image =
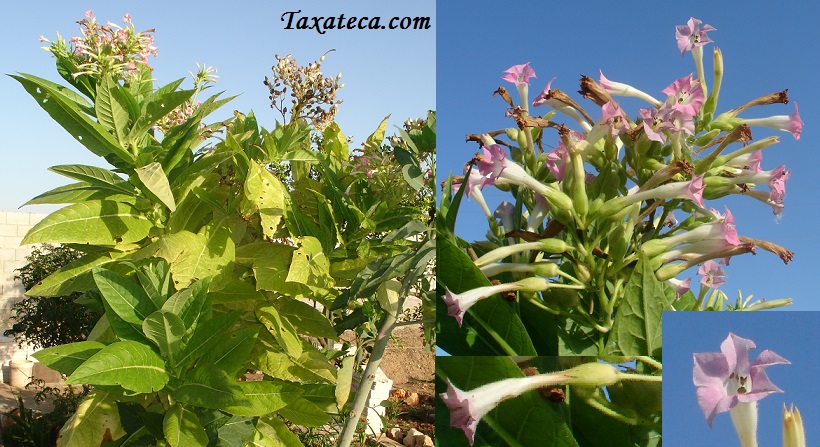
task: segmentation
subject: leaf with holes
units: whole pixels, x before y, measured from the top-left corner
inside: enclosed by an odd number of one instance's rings
[[[285,197],[288,193],[281,181],[266,169],[262,167],[254,160],[250,160],[248,174],[244,186],[244,200],[253,209],[259,213],[263,232],[267,237],[273,237],[284,213],[285,203]]]

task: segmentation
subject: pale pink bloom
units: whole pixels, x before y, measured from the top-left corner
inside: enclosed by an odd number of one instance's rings
[[[664,282],[675,291],[677,300],[678,299],[690,290],[691,277],[684,280],[679,280],[676,278],[670,278]]]
[[[744,123],[750,126],[762,126],[791,133],[796,140],[799,140],[802,132],[803,122],[799,115],[797,103],[795,101],[795,112],[790,115],[779,115],[766,118],[746,119],[745,118]]]
[[[724,284],[726,276],[725,272],[719,264],[711,260],[708,260],[702,264],[697,273],[702,276],[700,283],[709,288],[716,288]]]
[[[507,201],[502,201],[498,206],[494,212],[493,216],[501,221],[501,225],[506,233],[515,229],[513,223],[513,217],[515,206]]]
[[[643,127],[646,135],[650,140],[657,141],[663,144],[666,144],[666,135],[664,131],[673,127],[668,115],[664,114],[665,109],[649,108],[638,109],[639,114],[643,119]]]
[[[721,344],[721,352],[693,353],[693,383],[697,387],[696,392],[698,403],[702,410],[710,427],[717,414],[729,411],[740,403],[757,401],[773,393],[783,392],[770,381],[765,371],[767,367],[777,364],[791,364],[788,360],[769,350],[762,351],[754,362],[750,362],[749,351],[756,348],[755,342],[730,333]]]
[[[534,107],[544,105],[550,102],[547,98],[549,96],[549,92],[551,87],[551,83],[557,78],[553,77],[546,85],[542,92],[533,100],[532,104]]]
[[[126,13],[123,17],[123,21],[126,23],[131,23],[132,16],[128,13]]]
[[[458,294],[452,292],[446,287],[446,294],[441,296],[448,309],[448,315],[453,317],[457,320],[458,326],[462,325],[464,316],[467,310],[480,300],[488,298],[500,293],[517,290],[521,287],[515,283],[502,284],[480,287]]]
[[[552,151],[546,155],[546,160],[545,162],[549,170],[558,181],[562,181],[564,179],[565,175],[566,166],[569,161],[569,155],[567,150],[562,141],[558,143],[560,144]]]
[[[631,129],[631,125],[628,118],[621,108],[610,100],[602,106],[602,121],[610,127],[611,136],[614,137],[624,133]]]
[[[690,116],[697,116],[704,101],[704,96],[701,84],[694,81],[692,73],[689,76],[678,79],[661,92],[668,96],[667,102],[673,110],[679,111]]]
[[[525,84],[529,85],[529,79],[537,77],[534,71],[529,65],[529,61],[528,63],[513,66],[505,71],[506,75],[502,76],[502,79],[517,85]]]
[[[782,204],[786,194],[786,183],[790,177],[791,171],[787,170],[784,164],[770,171],[764,171],[738,176],[732,179],[733,184],[767,184],[770,189],[770,194],[768,199],[772,202]]]
[[[687,51],[691,51],[693,48],[703,46],[707,43],[713,41],[705,34],[709,31],[713,31],[717,29],[707,24],[702,26],[702,21],[691,17],[686,25],[676,26],[676,38],[679,49],[683,55]]]
[[[86,11],[84,15],[85,15],[86,18],[91,19],[93,20],[95,16],[94,17],[93,11],[89,9],[89,10]]]
[[[374,173],[374,170],[372,169],[367,169],[366,171],[366,175],[368,178],[372,178]]]
[[[762,159],[762,150],[759,150],[749,154],[745,154],[727,161],[726,165],[737,166],[741,166],[753,171],[757,173],[762,171],[761,165]]]
[[[482,177],[482,187],[494,184],[508,166],[514,164],[507,161],[507,154],[501,145],[494,144],[489,146],[482,147],[483,152],[483,156],[482,160],[476,163]]]
[[[650,95],[630,85],[618,82],[615,82],[608,79],[603,75],[602,71],[599,71],[599,83],[610,95],[617,96],[635,97],[643,100],[651,104],[656,107],[660,107],[662,103]]]

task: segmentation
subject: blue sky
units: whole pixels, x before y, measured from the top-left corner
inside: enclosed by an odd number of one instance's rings
[[[816,36],[816,14],[801,1],[782,9],[762,0],[743,2],[723,2],[647,3],[645,8],[636,3],[586,2],[540,2],[524,0],[504,5],[485,0],[472,2],[467,9],[462,2],[440,2],[437,16],[438,86],[438,180],[442,180],[451,172],[458,174],[479,146],[464,141],[465,135],[514,126],[512,119],[504,117],[505,103],[491,93],[500,86],[506,86],[518,101],[513,85],[499,79],[508,67],[530,61],[538,76],[531,81],[530,98],[538,94],[552,77],[558,77],[551,86],[564,91],[598,117],[595,105],[576,94],[581,73],[597,79],[599,68],[611,80],[625,82],[656,96],[670,83],[695,71],[691,56],[682,57],[675,43],[675,25],[684,25],[691,15],[718,29],[709,35],[716,42],[705,47],[707,79],[711,85],[711,53],[716,44],[722,50],[725,62],[725,73],[718,111],[728,110],[764,94],[788,88],[791,101],[797,101],[805,126],[800,142],[785,133],[758,127],[752,129],[755,140],[777,134],[782,142],[764,151],[763,170],[769,170],[783,164],[793,172],[787,186],[786,208],[779,223],[768,206],[745,196],[706,202],[722,211],[724,204],[734,213],[739,234],[773,241],[796,252],[793,262],[786,266],[777,257],[765,251],[733,258],[724,290],[733,301],[739,289],[758,298],[795,298],[794,310],[820,309],[813,282],[820,239],[814,235],[818,190],[812,170],[818,165],[818,113],[815,81],[819,72],[817,58],[804,45]],[[475,202],[465,202],[456,233],[468,240],[485,239],[487,224]],[[747,118],[792,114],[794,103],[753,108],[742,115]],[[510,196],[497,190],[486,189],[491,209]],[[640,103],[621,101],[633,118]],[[545,144],[556,145],[556,132],[545,135]],[[532,110],[538,116],[549,111],[544,107]]]
[[[820,323],[820,312],[695,313],[691,312],[665,312],[663,321],[664,361],[663,401],[664,423],[664,443],[665,447],[714,446],[735,446],[739,444],[728,413],[718,414],[710,430],[695,397],[695,388],[692,382],[692,354],[696,352],[720,352],[720,344],[730,332],[756,342],[757,349],[751,351],[749,359],[754,360],[761,351],[768,348],[790,361],[791,365],[774,365],[765,369],[771,381],[785,392],[770,395],[759,401],[759,446],[782,446],[782,405],[795,404],[800,410],[806,430],[807,445],[813,445],[820,437],[820,405],[820,389],[815,385],[820,371],[820,358],[816,354],[820,336],[816,330]]]
[[[0,74],[24,72],[60,82],[50,54],[40,49],[39,35],[54,39],[57,30],[66,38],[79,34],[76,22],[91,8],[99,20],[122,24],[123,13],[130,13],[137,30],[154,28],[158,57],[152,61],[157,84],[165,84],[195,71],[197,62],[216,67],[221,78],[211,92],[226,91],[226,95],[243,94],[212,116],[214,120],[228,118],[234,110],[246,111],[253,109],[263,127],[272,128],[279,113],[270,108],[267,89],[261,82],[275,62],[274,54],[292,54],[301,65],[316,60],[329,49],[337,49],[327,57],[322,69],[327,76],[341,72],[345,87],[339,95],[343,101],[337,119],[344,133],[353,136],[355,148],[374,130],[385,115],[392,114],[389,131],[410,117],[424,117],[429,109],[435,109],[435,1],[395,2],[360,0],[353,2],[305,1],[276,1],[224,2],[205,0],[196,2],[124,1],[116,2],[92,0],[83,2],[18,2],[6,9],[8,19],[0,32],[5,43]],[[4,155],[0,170],[0,211],[14,211],[33,196],[72,181],[47,171],[48,166],[77,163],[106,166],[105,161],[91,154],[72,138],[39,107],[15,80],[3,75],[0,79],[0,121],[5,126],[0,149]],[[305,16],[381,16],[384,21],[396,16],[430,16],[432,28],[426,30],[332,30],[323,35],[311,30],[285,30],[280,18],[286,11],[299,11]],[[57,207],[29,206],[21,211],[48,212]]]

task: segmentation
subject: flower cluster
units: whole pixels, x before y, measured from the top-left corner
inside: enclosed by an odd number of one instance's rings
[[[283,117],[289,112],[293,121],[303,118],[309,119],[319,130],[323,129],[333,122],[335,115],[342,100],[337,99],[337,91],[345,86],[341,82],[341,72],[335,77],[325,77],[321,71],[321,66],[325,59],[325,54],[318,60],[306,66],[299,66],[290,53],[284,57],[276,54],[277,64],[272,67],[273,75],[272,79],[265,77],[264,84],[268,87],[270,94],[271,107],[279,111]],[[290,100],[290,106],[284,104],[289,94]]]
[[[191,99],[178,106],[160,119],[153,128],[163,133],[175,126],[182,124],[192,117],[196,109],[202,104],[197,99],[200,93],[209,88],[217,81],[218,77],[215,73],[218,72],[216,68],[198,64],[196,73],[189,72],[193,80],[195,93]],[[204,127],[204,122],[200,124]]]
[[[528,265],[514,270],[482,267],[482,272],[510,272],[513,280],[480,290],[450,292],[442,297],[451,315],[463,324],[466,311],[478,301],[497,294],[524,295],[535,304],[606,333],[612,326],[614,309],[624,293],[623,283],[639,260],[649,263],[657,278],[675,290],[678,297],[687,292],[692,280],[676,277],[694,266],[702,279],[700,293],[688,309],[725,308],[714,293],[708,301],[705,295],[723,284],[731,257],[761,249],[773,252],[788,264],[794,253],[771,242],[740,236],[728,207],[722,214],[707,203],[731,194],[745,195],[769,205],[778,219],[782,213],[790,171],[783,165],[764,171],[762,151],[778,142],[778,137],[766,137],[752,142],[752,127],[766,127],[790,133],[798,140],[803,126],[796,105],[794,114],[747,120],[738,116],[749,107],[789,103],[785,91],[766,95],[725,113],[716,113],[723,77],[723,55],[715,48],[713,81],[709,92],[704,71],[703,46],[712,41],[706,33],[716,29],[693,18],[675,30],[679,50],[692,53],[696,71],[671,81],[658,98],[626,83],[609,80],[601,71],[598,81],[582,76],[580,93],[596,105],[590,112],[556,87],[553,77],[531,103],[528,97],[528,87],[537,74],[528,62],[507,69],[501,78],[515,85],[521,99],[518,105],[503,86],[496,91],[509,106],[506,115],[513,118],[517,126],[488,134],[472,134],[467,140],[479,142],[480,150],[465,167],[464,177],[452,179],[454,195],[459,189],[480,205],[491,225],[490,240],[480,246],[482,251],[505,251],[511,245],[526,247],[535,240],[547,238],[559,239],[567,246],[558,251],[526,248],[495,260],[503,264]],[[538,298],[537,290],[523,290],[516,285],[524,278],[535,276],[549,281],[540,291],[561,287],[578,288],[580,298],[569,308],[558,308]],[[514,192],[518,206],[505,202],[493,213],[487,205],[481,190],[491,187]],[[649,104],[631,116],[614,98],[635,97]],[[546,133],[557,129],[558,139],[551,152],[542,149]],[[562,267],[550,276],[542,277],[544,261]],[[543,116],[533,116],[529,111],[544,106],[554,109]],[[786,300],[766,303],[766,308],[790,303]],[[521,219],[513,216],[514,209],[524,209]],[[562,115],[570,119],[565,125],[555,117]],[[679,221],[673,218],[675,212],[687,214]]]
[[[128,79],[138,74],[142,68],[153,70],[149,63],[149,56],[157,57],[157,49],[154,45],[153,29],[136,33],[130,14],[124,14],[122,26],[109,22],[103,25],[98,22],[92,11],[88,10],[85,14],[85,18],[77,22],[80,26],[80,36],[73,36],[67,43],[58,33],[56,41],[51,41],[41,35],[40,41],[50,44],[43,49],[51,52],[57,58],[71,61],[75,68],[71,74],[75,78],[84,74],[98,79],[105,75],[110,75],[115,79]]]

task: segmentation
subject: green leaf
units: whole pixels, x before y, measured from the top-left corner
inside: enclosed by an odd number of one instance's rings
[[[76,368],[105,347],[104,344],[93,341],[82,341],[43,349],[37,352],[33,355],[40,363],[63,374],[70,375],[76,370]]]
[[[120,341],[106,347],[94,355],[76,369],[72,375],[65,382],[69,384],[119,385],[128,390],[140,393],[149,393],[163,389],[169,379],[164,363],[161,358],[145,345],[132,341]]]
[[[67,98],[64,92],[53,87],[53,83],[45,82],[34,76],[22,74],[20,75],[9,75],[22,84],[25,89],[50,116],[76,139],[94,154],[103,157],[113,154],[127,166],[133,166],[135,160],[131,154],[121,147],[119,143],[99,124],[93,121],[75,101]]]
[[[142,325],[143,332],[148,339],[155,343],[160,350],[161,356],[169,361],[171,368],[176,368],[175,358],[180,349],[182,339],[186,329],[184,324],[178,316],[165,310],[160,310],[153,313],[146,318]]]
[[[402,285],[400,281],[392,279],[382,283],[377,290],[376,296],[381,307],[384,311],[392,315],[396,315],[398,311],[398,307]]]
[[[270,416],[266,416],[259,419],[257,423],[256,428],[251,438],[248,442],[247,447],[304,447],[298,437],[278,418]]]
[[[673,309],[665,297],[663,282],[658,281],[647,259],[642,256],[633,271],[625,289],[623,298],[616,312],[604,355],[617,355],[662,357],[662,311]]]
[[[335,390],[335,395],[337,408],[340,409],[347,403],[350,393],[353,375],[353,371],[355,366],[355,356],[347,356],[342,361],[342,365],[337,374],[337,384]]]
[[[176,210],[176,204],[167,178],[160,162],[153,162],[145,166],[135,169],[138,177],[152,195],[167,207],[172,212]]]
[[[186,383],[177,388],[172,394],[175,399],[196,406],[205,408],[216,409],[231,407],[251,407],[236,381],[228,376],[224,371],[203,368],[195,371],[192,381]]]
[[[223,335],[224,331],[230,328],[239,318],[241,312],[235,311],[226,314],[218,315],[206,321],[198,323],[195,330],[185,342],[185,346],[178,357],[178,366],[186,366],[192,364],[195,360],[203,355],[215,345]]]
[[[289,321],[282,319],[277,308],[269,305],[257,307],[256,312],[257,319],[262,323],[275,338],[278,343],[287,354],[293,358],[299,358],[302,353],[302,341]]]
[[[280,414],[294,424],[310,427],[318,427],[323,425],[330,420],[330,416],[317,406],[311,402],[301,397],[296,397],[285,407],[279,410]]]
[[[328,258],[323,251],[321,243],[314,237],[307,236],[295,239],[298,247],[294,253],[292,261],[286,279],[287,282],[292,282],[305,285],[313,291],[319,293],[325,290],[333,287],[333,280],[329,273],[330,265]]]
[[[212,441],[209,447],[245,447],[252,434],[255,430],[254,424],[255,418],[228,415],[222,412],[216,410],[205,414],[201,419],[209,436]]]
[[[166,441],[173,447],[180,447],[197,446],[206,447],[209,441],[207,435],[196,414],[189,410],[179,403],[175,403],[167,412],[163,421],[163,431]]]
[[[58,187],[38,195],[21,206],[40,204],[68,204],[89,201],[95,201],[104,200],[134,204],[137,199],[132,195],[120,194],[108,188],[104,188],[84,182],[80,182]]]
[[[81,181],[85,183],[107,189],[117,193],[134,196],[134,189],[129,183],[110,171],[105,169],[93,166],[74,164],[76,165],[61,165],[49,167],[49,170],[73,179]]]
[[[596,329],[579,325],[569,318],[564,318],[556,317],[558,337],[558,356],[599,356],[598,338],[600,334]]]
[[[475,304],[466,315],[460,328],[454,318],[447,315],[446,306],[442,300],[437,300],[437,311],[438,343],[444,350],[453,355],[485,354],[489,352],[498,355],[538,355],[523,323],[511,305],[500,297],[496,296],[482,300]],[[443,295],[445,285],[451,292],[460,293],[479,287],[490,285],[489,281],[464,252],[446,237],[437,237],[436,242],[437,265],[447,266],[447,269],[438,269],[437,281],[442,285],[437,292],[439,296]]]
[[[201,361],[205,364],[212,365],[214,368],[226,371],[229,376],[234,377],[236,374],[245,371],[249,356],[255,345],[261,325],[252,325],[224,335],[203,357]]]
[[[334,121],[327,127],[325,129],[323,133],[323,139],[325,148],[330,155],[335,165],[341,165],[341,163],[347,162],[349,158],[349,149],[346,136],[343,134],[338,124]]]
[[[555,411],[549,402],[544,399],[534,390],[517,397],[505,401],[482,418],[476,434],[477,439],[492,437],[494,432],[502,438],[509,446],[521,446],[579,447],[570,428]],[[436,364],[436,371],[438,376],[449,379],[459,389],[468,391],[485,384],[513,377],[524,377],[523,373],[510,357],[481,357],[465,356],[463,357],[438,357]],[[443,435],[467,440],[462,431],[446,426]],[[443,380],[436,380],[437,393],[445,391]],[[437,408],[446,408],[440,400],[437,396]],[[441,417],[449,420],[449,412],[445,409]],[[456,445],[463,445],[460,439]]]
[[[310,305],[304,302],[292,299],[284,298],[279,298],[275,304],[281,317],[292,325],[298,333],[320,338],[324,338],[337,339],[338,336],[329,319],[319,311]]]
[[[46,242],[63,243],[73,243],[97,245],[109,245],[126,244],[140,241],[146,237],[153,224],[133,207],[127,204],[109,201],[89,201],[68,206],[52,213],[35,225],[26,235],[21,243],[21,245]]]
[[[184,325],[185,329],[194,329],[199,321],[211,318],[212,306],[210,295],[208,293],[208,289],[210,282],[210,278],[206,278],[198,281],[186,288],[175,293],[163,304],[162,309],[179,317]]]
[[[61,430],[57,443],[57,447],[84,447],[101,445],[105,439],[116,440],[127,434],[121,424],[115,398],[107,393],[99,390],[90,394],[81,402],[76,411],[66,422]]]
[[[379,149],[385,137],[385,133],[388,120],[390,117],[390,115],[386,115],[380,123],[378,127],[366,140],[364,144],[366,148],[370,148],[372,150]]]
[[[95,287],[92,271],[95,267],[103,266],[115,260],[105,254],[88,254],[62,267],[47,277],[28,291],[26,292],[26,296],[37,296],[44,297],[67,296],[74,292],[82,291],[86,291]]]
[[[110,270],[98,268],[93,271],[94,279],[103,299],[111,310],[121,319],[141,330],[144,320],[152,313],[157,310],[155,304],[141,287],[134,281]]]
[[[246,416],[261,416],[274,412],[283,408],[297,399],[302,392],[300,387],[290,383],[282,381],[265,381],[240,382],[239,385],[251,406],[225,407],[223,410],[235,415]]]
[[[129,120],[129,115],[127,109],[128,105],[120,86],[108,75],[103,77],[96,90],[95,105],[95,110],[98,121],[105,129],[115,137],[123,147],[126,143],[126,131]]]
[[[634,446],[629,440],[629,425],[618,421],[586,403],[579,395],[577,399],[573,399],[574,395],[570,394],[571,403],[570,407],[573,425],[576,429],[575,434],[577,439],[583,446],[594,447],[627,446]]]
[[[273,237],[284,213],[285,203],[285,196],[289,194],[281,181],[267,170],[259,165],[256,161],[252,160],[249,166],[249,171],[244,186],[244,198],[253,208],[259,212],[263,233],[268,237]]]
[[[318,381],[336,383],[336,369],[323,354],[308,344],[303,345],[303,354],[297,359],[293,359],[283,352],[281,348],[272,335],[262,331],[251,355],[255,366],[270,376],[284,380],[301,383]]]

